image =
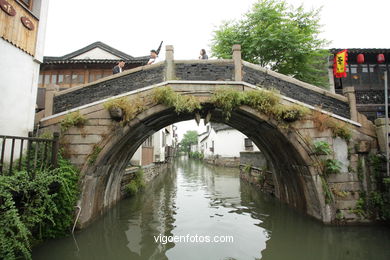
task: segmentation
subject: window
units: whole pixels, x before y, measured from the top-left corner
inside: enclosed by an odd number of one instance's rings
[[[58,82],[57,80],[58,84],[63,84],[64,82],[64,74],[58,74]]]
[[[42,74],[40,74],[39,77],[38,81],[38,85],[40,85],[40,87],[43,83],[43,79],[44,75]]]
[[[57,74],[52,74],[51,77],[51,83],[53,84],[57,84]]]
[[[84,74],[81,72],[73,72],[72,77],[72,86],[76,86],[84,83]]]
[[[45,76],[44,74],[44,85],[49,85],[50,83],[50,74],[46,74]]]
[[[248,139],[250,138],[245,138],[244,141],[245,150],[248,151],[252,151],[253,149],[253,145],[252,140]]]
[[[166,144],[166,135],[164,131],[162,131],[162,146],[164,147]]]
[[[142,146],[145,147],[153,147],[153,137],[152,135],[148,137],[144,142]]]

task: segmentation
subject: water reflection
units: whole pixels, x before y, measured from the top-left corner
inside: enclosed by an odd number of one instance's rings
[[[247,184],[240,182],[237,170],[210,166],[184,158],[178,159],[168,172],[160,176],[141,194],[134,198],[123,201],[87,229],[77,234],[74,241],[73,237],[47,242],[33,250],[33,259],[204,259],[298,259],[302,260],[307,259],[390,259],[390,240],[389,229],[372,227],[326,227],[308,217],[303,216],[273,199],[260,193]],[[156,243],[154,237],[160,234],[169,236],[206,235],[210,236],[221,235],[233,236],[235,243]]]

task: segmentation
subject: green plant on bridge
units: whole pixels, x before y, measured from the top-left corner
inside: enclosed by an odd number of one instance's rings
[[[326,129],[330,129],[333,135],[333,137],[339,137],[349,142],[352,137],[352,132],[348,125],[333,118],[329,115],[321,112],[319,111],[314,111],[312,115],[312,119],[316,127],[319,131],[323,131]]]
[[[84,126],[87,121],[87,120],[84,115],[81,114],[80,111],[76,111],[74,112],[68,113],[61,122],[60,125],[62,133],[63,132],[65,132],[70,128],[75,126],[80,128]]]
[[[128,97],[123,97],[109,100],[103,104],[104,108],[108,110],[109,111],[112,109],[117,108],[121,110],[123,114],[122,121],[121,120],[122,125],[124,125],[128,123],[133,119],[140,113],[144,111],[146,108],[144,100],[138,96],[130,100]]]
[[[270,117],[272,117],[278,121],[290,123],[299,120],[308,114],[309,110],[299,105],[286,105],[280,104],[281,100],[278,92],[274,90],[255,90],[242,92],[232,89],[223,89],[215,92],[209,101],[217,107],[221,109],[226,120],[230,119],[232,111],[242,105],[246,105]]]
[[[215,91],[210,101],[217,107],[221,109],[224,116],[227,121],[231,116],[232,111],[237,108],[244,103],[244,97],[243,92],[240,92],[236,90],[230,89],[225,89],[221,90]]]
[[[310,113],[310,110],[300,105],[278,105],[275,110],[276,118],[277,120],[289,123],[290,122],[294,122],[301,119]]]
[[[327,159],[323,161],[324,171],[325,175],[334,174],[339,174],[341,170],[341,162],[336,159]]]
[[[134,173],[133,179],[125,186],[125,189],[127,193],[129,196],[133,196],[139,192],[139,191],[145,187],[144,177],[144,173],[141,167]]]
[[[93,147],[92,151],[89,156],[88,160],[88,164],[90,165],[94,164],[94,163],[96,160],[99,154],[102,150],[103,148],[98,145],[95,144]]]
[[[163,104],[169,107],[174,107],[177,114],[184,113],[191,113],[202,108],[199,100],[195,97],[190,95],[181,95],[172,90],[172,88],[168,87],[162,87],[154,90],[153,93],[153,101],[158,104]]]
[[[329,143],[325,141],[316,141],[318,142],[314,142],[313,147],[313,152],[317,155],[329,155],[333,153],[333,152]]]
[[[327,181],[324,176],[320,175],[322,186],[325,197],[325,202],[326,204],[330,204],[334,202],[334,197],[333,193],[329,187],[329,185]]]

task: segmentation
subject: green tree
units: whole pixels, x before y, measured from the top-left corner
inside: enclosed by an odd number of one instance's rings
[[[231,49],[233,44],[241,44],[242,50],[242,56],[244,60],[266,67],[278,72],[318,86],[328,87],[327,68],[327,59],[329,55],[328,51],[323,49],[327,42],[319,37],[321,25],[319,23],[319,15],[320,9],[307,11],[301,5],[297,8],[290,6],[283,0],[260,0],[254,4],[252,8],[241,20],[225,22],[214,32],[212,42],[212,55],[218,58],[230,59],[232,55]]]
[[[194,130],[189,130],[184,134],[183,138],[180,143],[181,151],[188,152],[186,153],[190,152],[190,148],[192,144],[197,144],[198,140],[198,132]]]

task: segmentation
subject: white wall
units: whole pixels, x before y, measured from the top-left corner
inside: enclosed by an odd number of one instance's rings
[[[45,30],[47,18],[48,4],[48,0],[43,0],[41,4],[41,12],[38,30],[36,49],[36,54],[35,58],[24,52],[10,43],[0,38],[0,112],[0,134],[4,135],[27,136],[28,132],[33,130],[35,111],[40,62],[42,59],[45,35]]]
[[[165,149],[162,145],[162,133],[166,132],[164,131],[166,130],[162,129],[153,134],[153,138],[154,154],[154,158],[153,158],[155,162],[160,162],[165,161]]]
[[[214,154],[218,155],[222,157],[239,157],[241,151],[245,151],[245,148],[244,139],[247,138],[245,135],[240,132],[236,130],[232,129],[233,130],[228,130],[218,131],[216,137],[214,144]]]
[[[94,49],[75,57],[72,59],[120,59],[120,57],[114,55],[106,51],[99,48],[94,48]]]
[[[221,157],[240,157],[240,152],[245,151],[245,141],[246,136],[237,130],[233,129],[218,131],[216,133],[212,127],[207,139],[202,142],[201,141],[205,136],[204,134],[199,141],[199,150],[204,153],[206,158],[217,155]],[[254,143],[253,142],[253,151],[260,151]],[[213,141],[214,143],[214,152],[210,151],[210,147],[213,147]]]
[[[26,53],[0,38],[0,52],[1,56],[0,61],[0,128],[0,134],[5,135],[27,136],[28,132],[33,129],[36,101],[38,77],[39,73],[39,63],[34,61],[34,58]]]
[[[130,161],[132,165],[136,165],[140,166],[142,162],[142,145],[141,145],[134,154]]]
[[[48,9],[48,0],[41,0],[41,12],[37,35],[37,40],[36,45],[35,56],[34,58],[0,37],[0,135],[27,136],[29,131],[33,131],[36,102],[37,90],[40,62],[42,61]],[[14,155],[15,159],[19,158],[19,145],[16,145]],[[9,154],[6,154],[6,161],[9,157]],[[6,152],[10,149],[7,144]]]

